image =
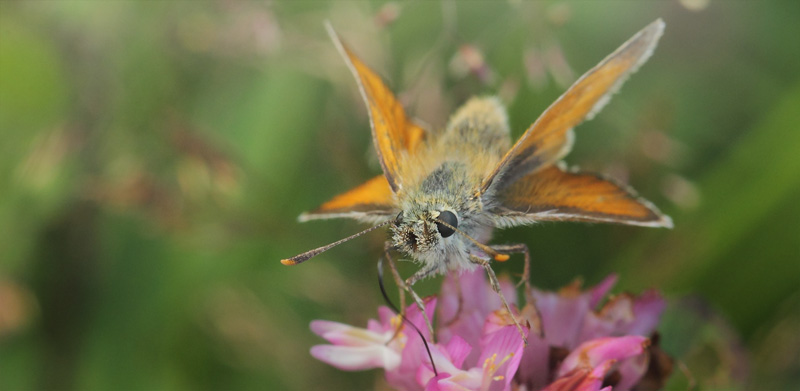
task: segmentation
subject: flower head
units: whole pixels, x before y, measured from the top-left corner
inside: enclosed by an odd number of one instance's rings
[[[391,371],[399,370],[403,363],[403,353],[408,342],[407,327],[403,326],[401,317],[393,314],[390,308],[382,306],[378,308],[379,320],[370,319],[366,328],[359,328],[336,322],[320,320],[313,321],[310,326],[311,330],[325,339],[333,345],[319,345],[312,347],[311,352],[312,356],[331,365],[343,370],[359,370],[377,368],[382,368]],[[411,306],[406,312],[409,320],[416,323],[421,323],[423,318],[417,306]],[[426,305],[426,311],[431,315],[436,303],[435,299],[428,299]],[[407,357],[405,361],[406,367],[412,357]]]
[[[327,321],[313,321],[312,330],[333,344],[313,346],[312,356],[343,370],[384,369],[387,383],[398,390],[423,390],[427,391],[472,390],[500,391],[507,390],[590,391],[629,390],[642,380],[648,368],[652,335],[665,305],[664,300],[653,290],[638,296],[623,294],[611,298],[601,308],[597,308],[617,280],[612,275],[596,286],[584,291],[577,282],[554,293],[533,289],[525,293],[529,302],[514,316],[529,320],[528,324],[541,326],[541,330],[530,331],[526,347],[510,315],[503,308],[499,297],[491,290],[482,271],[478,271],[445,277],[439,297],[426,299],[426,312],[430,318],[436,312],[436,341],[431,339],[421,313],[415,305],[406,308],[406,317],[420,330],[420,334],[385,307],[378,308],[379,320],[370,320],[365,329]],[[510,282],[503,280],[500,286],[512,307],[516,307],[516,291]],[[424,345],[423,337],[428,342],[429,354]]]

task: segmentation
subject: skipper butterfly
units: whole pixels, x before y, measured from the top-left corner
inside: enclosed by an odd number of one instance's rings
[[[672,227],[672,220],[629,188],[594,174],[566,170],[560,162],[571,149],[574,138],[573,128],[598,113],[621,84],[650,57],[664,29],[664,22],[659,19],[647,26],[580,78],[543,113],[512,146],[506,110],[496,97],[472,98],[454,113],[444,130],[429,132],[411,121],[400,104],[378,75],[359,59],[327,24],[329,34],[354,76],[368,109],[374,146],[384,173],[300,216],[299,221],[335,218],[350,218],[378,225],[344,239],[282,261],[286,265],[295,265],[337,245],[388,224],[390,235],[386,245],[386,257],[392,249],[404,254],[422,266],[415,274],[403,281],[392,265],[395,278],[422,308],[422,301],[411,288],[415,282],[431,276],[483,267],[509,314],[513,314],[501,292],[490,262],[507,260],[512,253],[523,253],[525,258],[523,282],[528,285],[530,257],[526,244],[488,245],[493,230],[545,221],[575,221],[614,223],[653,227]],[[524,339],[526,334],[515,317],[514,321]]]

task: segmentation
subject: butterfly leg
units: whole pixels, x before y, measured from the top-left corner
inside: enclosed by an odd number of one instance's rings
[[[518,330],[526,346],[528,345],[527,336],[527,332],[522,327],[519,321],[510,307],[501,290],[499,282],[488,260],[477,257],[473,255],[470,255],[470,260],[475,263],[483,267],[486,271],[493,289],[499,296],[506,310],[509,314]]]
[[[543,337],[543,330],[540,312],[536,306],[535,299],[532,295],[532,289],[530,283],[530,252],[526,244],[522,243],[518,244],[500,245],[491,246],[492,249],[502,253],[524,253],[524,266],[521,281],[517,284],[517,288],[523,284],[525,288],[526,302],[531,305],[533,311],[528,315],[528,319],[531,324],[531,329],[541,337]]]
[[[402,280],[396,267],[394,260],[391,256],[390,251],[392,247],[390,242],[386,242],[384,248],[385,261],[386,259],[390,266],[391,271],[397,287],[401,304],[399,308],[394,308],[399,314],[402,319],[405,319],[405,310],[406,306],[405,301],[405,291],[401,288],[402,284]],[[387,344],[399,336],[403,328],[403,322],[397,322],[397,326],[394,334]],[[383,260],[379,261],[379,267],[380,265]]]
[[[506,254],[513,253],[520,253],[524,254],[524,266],[521,281],[518,283],[517,287],[524,285],[527,292],[531,289],[530,282],[530,265],[531,261],[530,252],[526,244],[522,243],[517,244],[501,245],[495,245],[491,246],[492,249],[498,252]]]
[[[405,281],[402,285],[405,290],[410,294],[415,301],[421,312],[430,332],[431,338],[436,339],[433,327],[425,309],[424,303],[415,291],[411,287],[418,281],[426,278],[434,274],[438,270],[434,267],[429,267],[418,270],[414,275],[405,280]]]
[[[391,256],[390,252],[393,248],[391,242],[386,241],[384,247],[384,254],[389,263],[391,272],[398,289],[399,296],[400,300],[400,310],[403,315],[405,314],[406,303],[406,299],[403,280],[400,275],[393,258]]]
[[[400,291],[401,311],[405,312],[405,296],[404,292],[408,292],[412,297],[420,310],[430,333],[431,337],[435,339],[434,329],[425,309],[424,301],[419,296],[411,287],[415,282],[432,274],[435,269],[422,269],[404,281],[401,277],[394,261],[390,254],[391,244],[386,241],[385,248],[385,255],[389,262],[392,274],[398,287],[402,288]]]

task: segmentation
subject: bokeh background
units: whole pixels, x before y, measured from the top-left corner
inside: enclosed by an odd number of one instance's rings
[[[553,290],[581,276],[588,285],[613,272],[621,276],[616,292],[658,288],[672,301],[661,328],[663,348],[682,361],[669,387],[684,390],[692,377],[699,389],[796,389],[800,383],[800,130],[800,2],[677,0],[652,2],[616,1],[372,2],[130,1],[4,1],[0,2],[0,390],[370,389],[381,386],[378,372],[343,373],[311,358],[307,350],[322,341],[307,328],[312,319],[330,319],[363,326],[381,303],[375,267],[385,234],[369,234],[296,267],[283,267],[278,260],[327,243],[364,228],[349,220],[297,224],[296,215],[380,172],[371,147],[367,116],[354,82],[324,30],[323,21],[329,19],[346,41],[389,82],[411,114],[436,128],[444,125],[451,111],[473,94],[497,94],[506,102],[516,137],[577,77],[658,16],[668,27],[654,56],[595,119],[577,128],[577,143],[567,162],[626,181],[675,219],[674,230],[583,224],[548,224],[499,232],[494,242],[527,242],[534,256],[533,283]],[[419,285],[422,294],[436,293],[440,278]],[[519,272],[519,261],[497,266],[501,273]],[[410,276],[416,266],[404,263],[400,272]]]

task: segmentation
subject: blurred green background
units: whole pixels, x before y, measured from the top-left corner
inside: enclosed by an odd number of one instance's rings
[[[281,266],[279,259],[328,243],[364,227],[348,220],[297,224],[296,215],[380,172],[371,147],[367,116],[351,76],[323,30],[327,18],[365,61],[383,74],[411,114],[438,128],[458,105],[474,94],[498,94],[507,104],[516,137],[570,84],[646,24],[661,16],[668,26],[655,54],[597,118],[577,128],[577,143],[567,162],[625,180],[675,219],[674,230],[583,224],[548,224],[499,232],[493,242],[527,242],[534,256],[533,283],[554,289],[581,275],[590,284],[615,271],[621,276],[616,292],[657,287],[673,302],[662,326],[662,345],[687,366],[671,384],[684,390],[688,372],[703,389],[795,389],[800,383],[800,121],[800,2],[708,1],[397,2],[101,1],[1,1],[0,9],[0,390],[371,389],[381,382],[375,372],[343,373],[311,358],[308,348],[323,341],[308,330],[310,320],[325,318],[363,326],[381,303],[375,267],[385,235],[375,232],[296,267]],[[440,278],[421,284],[421,293],[435,293]],[[503,272],[518,272],[519,261],[497,266]],[[402,273],[410,276],[416,266],[404,263]]]

